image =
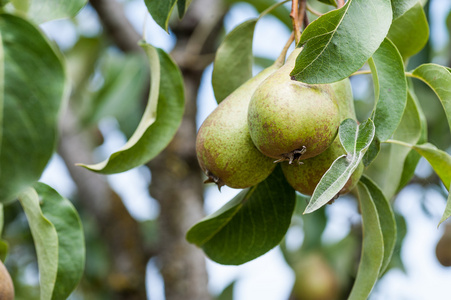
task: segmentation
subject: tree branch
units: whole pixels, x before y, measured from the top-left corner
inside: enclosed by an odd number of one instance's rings
[[[118,47],[120,49],[125,52],[138,52],[143,50],[137,44],[141,38],[125,16],[122,5],[115,0],[90,0],[90,3],[97,13],[103,25],[103,27],[106,33]]]

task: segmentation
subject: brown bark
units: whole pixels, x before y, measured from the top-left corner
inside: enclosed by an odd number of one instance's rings
[[[221,27],[224,11],[221,1],[194,0],[187,12],[182,22],[172,28],[177,38],[177,44],[172,55],[182,70],[185,86],[185,113],[180,129],[167,149],[149,164],[152,173],[151,194],[159,201],[161,208],[159,219],[159,253],[158,258],[164,280],[166,300],[191,299],[201,300],[210,298],[207,286],[208,280],[203,252],[185,240],[186,231],[203,216],[203,195],[202,176],[197,163],[195,148],[196,126],[196,105],[197,93],[204,68],[212,61],[216,43],[215,39]],[[112,0],[90,0],[91,4],[97,11],[107,33],[120,49],[127,52],[136,50],[137,34],[130,31],[132,27],[125,18],[119,4]],[[113,204],[94,199],[93,207],[107,207]],[[99,209],[98,217],[108,224],[104,212]],[[124,233],[129,230],[117,226],[117,230]],[[77,161],[90,162],[85,158],[78,158]],[[101,195],[92,196],[104,199]],[[93,182],[85,182],[88,186]],[[69,166],[73,162],[68,161]],[[66,151],[71,150],[64,147]]]
[[[107,35],[118,48],[125,52],[135,52],[142,51],[137,43],[141,38],[127,19],[123,10],[122,5],[115,0],[90,0],[90,3],[96,11],[103,25],[104,30]]]
[[[211,298],[207,289],[207,277],[204,254],[201,250],[187,242],[185,238],[187,230],[203,216],[203,192],[202,175],[197,161],[195,148],[196,132],[196,100],[203,70],[209,61],[205,59],[215,50],[215,38],[222,23],[223,11],[217,1],[199,0],[193,2],[183,21],[172,29],[177,37],[177,43],[173,52],[173,56],[182,70],[185,87],[185,114],[179,130],[170,145],[155,159],[148,164],[152,173],[152,180],[150,191],[153,197],[159,200],[161,210],[159,219],[160,249],[159,261],[165,284],[166,300],[180,300],[191,299],[202,300]]]

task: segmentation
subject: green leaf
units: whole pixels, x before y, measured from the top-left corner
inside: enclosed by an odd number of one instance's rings
[[[284,2],[278,2],[263,11],[258,18],[251,19],[240,24],[229,33],[219,47],[216,53],[212,75],[212,85],[216,100],[219,103],[245,82],[252,77],[253,56],[252,49],[254,30],[257,22],[267,14],[281,6]]]
[[[146,6],[148,10],[152,17],[159,26],[168,32],[168,23],[173,10],[176,4],[177,0],[144,0]]]
[[[26,1],[20,0],[11,0],[11,3],[21,12],[27,14],[30,19],[39,24],[45,22],[52,20],[64,18],[68,18],[76,16],[79,11],[87,4],[87,0],[66,0],[62,1],[58,0],[30,0]]]
[[[367,187],[361,183],[358,184],[359,202],[362,215],[363,241],[361,257],[355,281],[348,299],[351,300],[355,300],[368,299],[371,292],[379,276],[384,257],[384,251],[383,236],[377,209],[371,194]]]
[[[110,54],[104,56],[100,63],[100,67],[103,80],[103,85],[94,93],[89,98],[85,103],[81,112],[83,123],[89,125],[94,124],[104,117],[109,116],[113,116],[119,119],[133,115],[136,110],[141,109],[142,96],[147,88],[148,71],[145,62],[145,58],[141,55],[132,55]],[[132,123],[136,128],[139,120],[128,120],[128,123]]]
[[[0,260],[4,262],[5,261],[9,246],[7,242],[1,239],[1,237],[4,225],[4,215],[3,204],[0,203]]]
[[[212,75],[212,85],[216,100],[219,104],[223,100],[237,88],[252,77],[252,69],[253,61],[252,46],[254,31],[258,19],[256,18],[247,21],[239,25],[228,34],[217,50]]]
[[[342,144],[348,154],[355,155],[359,152],[366,151],[368,148],[374,137],[375,133],[374,123],[370,120],[368,120],[358,126],[356,121],[352,119],[346,119],[341,123],[339,130],[339,137]]]
[[[184,16],[188,8],[192,1],[193,0],[178,0],[177,3],[178,12],[180,20]]]
[[[360,0],[348,0],[342,8],[328,12],[311,23],[304,31],[299,42],[304,48],[299,55],[296,61],[296,65],[291,74],[296,80],[312,84],[329,83],[341,80],[348,77],[365,63],[379,47],[388,32],[392,19],[392,13],[390,0],[378,0],[374,1]]]
[[[304,213],[310,213],[320,208],[336,197],[340,191],[345,185],[362,160],[365,153],[369,147],[374,137],[375,133],[374,125],[371,119],[359,125],[353,119],[346,119],[341,123],[339,130],[339,138],[348,155],[341,156],[336,159],[328,170],[323,176],[317,186]]]
[[[380,223],[381,230],[383,235],[384,255],[382,266],[380,272],[381,274],[385,272],[391,260],[395,246],[397,237],[396,230],[396,223],[394,213],[391,207],[389,202],[382,192],[380,188],[370,179],[364,175],[363,175],[360,180],[367,188],[376,207]]]
[[[416,68],[412,73],[413,76],[425,82],[435,92],[444,108],[450,128],[451,130],[451,74],[449,70],[445,67],[439,65],[433,64],[423,64]]]
[[[451,181],[451,156],[444,151],[437,149],[433,144],[427,143],[428,144],[416,145],[412,145],[412,148],[424,157],[430,164],[434,170],[440,178],[448,190],[450,189]]]
[[[310,251],[315,251],[322,247],[322,235],[327,225],[327,218],[326,214],[325,207],[322,207],[313,214],[302,214],[302,227],[304,234],[304,238],[302,244],[302,250],[306,253]],[[304,211],[308,203],[306,197],[299,194],[297,194],[297,204],[296,211]]]
[[[393,21],[387,36],[395,45],[404,59],[408,58],[419,52],[426,44],[429,38],[429,28],[427,19],[421,3],[417,3],[400,17]]]
[[[393,16],[393,20],[395,20],[401,16],[414,6],[414,5],[418,3],[418,0],[391,0],[392,4]]]
[[[146,163],[160,153],[169,143],[177,131],[183,117],[184,105],[184,97],[183,80],[180,71],[169,55],[162,50],[145,43],[141,44],[147,54],[150,62],[151,78],[151,89],[148,103],[143,116],[137,129],[127,143],[118,151],[114,153],[106,160],[100,163],[92,165],[80,165],[98,173],[108,174],[123,172]]]
[[[376,135],[373,140],[363,158],[363,163],[365,167],[368,167],[377,157],[380,151],[380,142]]]
[[[0,171],[0,202],[7,202],[15,199],[22,190],[38,180],[53,152],[56,141],[56,129],[58,114],[62,101],[68,94],[68,87],[66,83],[65,70],[60,60],[60,54],[56,52],[38,29],[24,19],[7,14],[0,14],[0,125]]]
[[[451,216],[451,192],[449,192],[449,193],[445,210],[440,221],[439,222],[438,226],[446,220]]]
[[[212,260],[222,264],[231,265],[239,265],[259,257],[279,244],[286,233],[290,224],[295,205],[295,190],[285,181],[281,168],[277,167],[273,173],[263,182],[253,187],[243,190],[234,198],[217,211],[193,226],[188,232],[186,237],[188,241],[202,247],[205,252]]]
[[[228,4],[232,4],[240,2],[244,2],[252,5],[260,14],[266,10],[279,2],[275,0],[223,0]],[[279,6],[268,12],[275,17],[283,23],[288,29],[292,30],[293,27],[291,19],[289,16],[290,12],[286,6]]]
[[[34,187],[40,198],[40,204],[43,215],[52,223],[56,230],[58,237],[58,269],[52,299],[67,299],[71,293],[77,286],[83,274],[85,259],[85,248],[82,224],[77,212],[69,200],[61,196],[52,188],[42,183],[36,183]]]
[[[48,300],[52,299],[53,292],[55,288],[58,270],[58,235],[54,225],[42,214],[39,197],[36,191],[32,188],[27,188],[19,197],[19,199],[27,217],[33,238],[36,250],[38,262],[41,293],[40,300]]]
[[[373,78],[375,90],[375,108],[373,112],[373,119],[376,129],[376,135],[380,141],[384,141],[391,137],[401,121],[402,116],[406,105],[407,97],[407,83],[405,74],[403,61],[401,56],[396,48],[390,40],[385,39],[369,61]]]
[[[326,4],[329,5],[336,7],[337,7],[337,4],[335,0],[318,0],[318,1]]]
[[[235,298],[233,297],[236,281],[232,281],[227,287],[225,287],[221,294],[216,297],[215,296],[215,300],[232,300]]]
[[[9,249],[9,243],[4,240],[0,239],[0,260],[4,262],[7,256]]]
[[[389,159],[387,165],[390,165],[390,172],[386,173],[384,184],[381,184],[382,189],[386,198],[390,199],[394,196],[401,184],[401,181],[405,178],[410,180],[408,174],[403,174],[407,167],[411,166],[415,168],[417,161],[414,160],[407,164],[407,158],[410,151],[409,149],[401,146],[392,144],[390,147]],[[393,138],[410,144],[415,144],[420,140],[421,136],[422,125],[419,107],[409,91],[406,107],[402,118],[400,124],[394,133]]]

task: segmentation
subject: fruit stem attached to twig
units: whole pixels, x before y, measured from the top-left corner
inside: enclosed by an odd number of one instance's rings
[[[292,32],[284,47],[281,52],[279,56],[276,60],[276,64],[278,61],[278,63],[283,64],[285,61],[286,55],[288,51],[289,48],[294,40],[294,32]]]

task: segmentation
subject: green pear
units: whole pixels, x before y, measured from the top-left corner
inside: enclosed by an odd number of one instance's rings
[[[5,300],[13,300],[14,298],[14,288],[13,283],[9,274],[6,268],[0,259],[0,299]]]
[[[255,91],[249,104],[248,122],[250,134],[253,142],[262,153],[279,161],[289,160],[291,162],[295,159],[305,159],[316,156],[327,149],[335,139],[340,122],[338,107],[333,95],[333,91],[330,84],[311,85],[290,79],[290,73],[294,67],[296,58],[301,49],[297,47],[289,57],[284,65],[265,80]]]
[[[324,256],[319,252],[312,252],[307,254],[294,265],[295,276],[295,280],[292,292],[292,299],[301,300],[333,300],[339,298],[339,281],[333,269]]]
[[[208,177],[207,182],[215,182],[219,188],[224,185],[234,188],[246,188],[257,184],[264,180],[272,172],[275,167],[272,159],[262,154],[254,145],[250,137],[247,120],[249,102],[253,93],[259,85],[264,80],[278,69],[283,64],[283,60],[278,59],[274,64],[247,81],[226,98],[219,105],[206,119],[200,128],[197,136],[196,143],[197,158],[202,169]]]
[[[294,189],[305,195],[312,195],[317,185],[324,174],[330,167],[335,160],[342,155],[347,154],[341,143],[339,137],[337,136],[330,147],[317,156],[303,160],[301,164],[294,164],[282,163],[282,170],[287,180]],[[356,120],[351,85],[349,79],[347,79],[331,84],[331,86],[334,91],[334,99],[337,103],[339,107],[339,113],[341,120],[349,118]],[[345,185],[339,193],[339,195],[346,194],[354,188],[358,182],[365,168],[361,162]]]

